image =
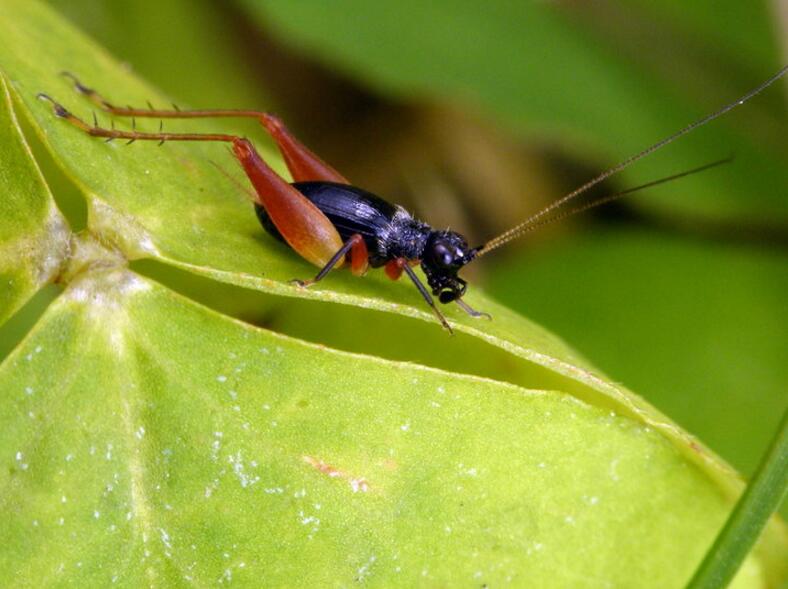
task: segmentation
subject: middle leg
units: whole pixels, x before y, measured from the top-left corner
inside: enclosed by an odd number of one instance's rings
[[[303,280],[295,279],[291,282],[301,287],[307,287],[321,280],[349,254],[351,258],[351,271],[356,275],[360,275],[364,273],[368,266],[368,250],[361,234],[353,234],[332,257],[312,280]]]

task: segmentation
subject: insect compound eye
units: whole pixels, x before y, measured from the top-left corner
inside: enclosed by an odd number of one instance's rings
[[[446,245],[442,243],[437,243],[433,248],[433,259],[438,263],[443,266],[450,266],[454,261],[454,256],[450,249]]]

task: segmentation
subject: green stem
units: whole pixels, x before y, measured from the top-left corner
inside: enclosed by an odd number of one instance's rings
[[[738,570],[742,562],[753,546],[769,518],[779,506],[788,488],[788,410],[786,410],[779,428],[757,471],[713,545],[688,585],[686,589],[717,589],[728,585]]]

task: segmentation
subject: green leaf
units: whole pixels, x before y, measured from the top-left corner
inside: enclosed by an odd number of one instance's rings
[[[127,0],[121,5],[111,0],[47,0],[47,2],[136,71],[143,72],[153,84],[180,100],[198,101],[201,106],[233,104],[238,107],[261,107],[270,103],[270,99],[261,91],[261,86],[251,74],[264,75],[261,70],[250,67],[244,54],[246,35],[239,34],[237,17],[222,3],[188,0],[170,0],[156,5],[154,10],[147,0]]]
[[[753,479],[732,513],[710,551],[688,585],[688,589],[713,589],[729,584],[762,531],[766,523],[779,506],[788,491],[788,411],[786,411],[770,447]]]
[[[31,157],[30,150],[23,138],[11,107],[11,98],[4,80],[0,77],[0,137],[5,138],[0,144],[0,185],[2,192],[0,199],[0,303],[0,325],[43,286],[55,278],[66,255],[69,231],[66,221],[58,211],[38,169]]]
[[[788,297],[787,255],[771,248],[711,243],[648,231],[599,230],[533,247],[493,269],[488,289],[505,304],[544,323],[588,355],[595,364],[638,391],[688,430],[693,432],[745,474],[753,472],[786,405],[788,333],[785,328],[785,302]]]
[[[242,4],[265,27],[278,31],[283,40],[387,93],[407,97],[437,98],[485,109],[507,129],[557,142],[588,159],[594,153],[594,167],[609,167],[750,90],[779,67],[778,43],[768,35],[773,28],[765,5],[727,0],[689,9],[684,3],[650,2],[641,6],[592,3],[488,2],[483,10],[472,0],[444,2],[388,1],[242,0]],[[788,124],[783,100],[762,96],[737,113],[706,127],[624,173],[623,181],[631,185],[735,153],[737,162],[726,170],[686,179],[686,194],[669,188],[657,189],[642,206],[666,212],[737,222],[788,223],[788,205],[783,197],[788,189]],[[725,42],[726,51],[720,56],[716,38],[727,38],[730,28],[721,28],[725,18],[736,18],[734,29],[763,31],[746,42]],[[758,45],[758,58],[744,57],[750,67],[745,69],[735,48]],[[769,94],[779,95],[777,86]]]
[[[119,101],[141,104],[159,96],[41,4],[32,1],[8,5],[0,22],[0,67],[45,147],[86,196],[89,230],[73,242],[63,280],[70,284],[26,340],[0,367],[1,408],[0,444],[10,465],[0,473],[0,507],[10,524],[0,574],[41,584],[63,573],[76,584],[105,583],[116,574],[129,585],[170,583],[191,575],[204,583],[248,574],[247,584],[343,584],[375,574],[381,586],[506,580],[508,573],[565,585],[571,579],[645,579],[658,585],[681,583],[690,574],[742,486],[735,474],[689,435],[630,392],[604,378],[553,335],[477,293],[468,302],[493,313],[495,322],[480,322],[449,312],[463,338],[447,338],[409,285],[336,273],[314,290],[291,287],[288,280],[315,271],[260,230],[245,196],[210,163],[225,155],[218,146],[125,146],[93,140],[56,118],[36,94],[44,90],[87,119],[89,107],[56,73],[67,68]],[[210,278],[272,294],[383,311],[403,322],[407,316],[429,321],[415,328],[443,335],[442,348],[460,361],[487,343],[516,367],[534,393],[505,383],[336,352],[273,335],[198,307],[122,268],[127,259],[148,258]],[[743,587],[784,576],[785,535],[775,522],[739,579]],[[313,494],[327,514],[322,519],[300,490]]]
[[[148,585],[211,584],[222,580],[252,586],[330,586],[362,581],[378,586],[515,584],[545,587],[603,583],[660,587],[680,586],[689,576],[727,514],[728,502],[711,479],[684,459],[656,430],[558,392],[530,391],[497,382],[325,349],[261,330],[218,315],[120,268],[92,270],[74,280],[22,345],[0,368],[0,427],[2,510],[1,584]],[[764,581],[760,564],[749,559],[735,587],[757,587]]]

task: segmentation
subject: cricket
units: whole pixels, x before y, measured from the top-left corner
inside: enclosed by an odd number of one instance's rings
[[[256,214],[263,228],[320,270],[311,280],[293,280],[297,286],[305,288],[325,278],[332,269],[348,266],[354,275],[361,276],[370,268],[383,268],[390,279],[397,280],[404,274],[411,280],[442,326],[451,333],[452,328],[436,304],[435,297],[442,304],[454,303],[474,318],[491,318],[488,314],[474,309],[463,300],[468,283],[457,275],[468,263],[537,228],[641,190],[699,172],[727,162],[729,158],[665,177],[570,208],[563,208],[588,190],[640,160],[745,103],[762,92],[788,72],[786,65],[770,78],[746,94],[636,153],[536,212],[517,225],[477,246],[470,246],[464,236],[455,231],[436,229],[408,213],[405,209],[353,184],[299,141],[276,116],[263,111],[234,109],[164,110],[116,106],[68,72],[62,73],[72,80],[75,89],[106,113],[115,117],[173,119],[219,118],[256,118],[278,146],[292,178],[292,183],[279,176],[264,160],[249,139],[231,134],[187,133],[149,132],[100,127],[95,117],[92,125],[77,117],[48,95],[41,92],[38,97],[51,103],[54,114],[90,136],[114,140],[167,142],[172,141],[222,142],[228,144],[252,186]],[[420,266],[427,281],[426,286],[413,269]]]

